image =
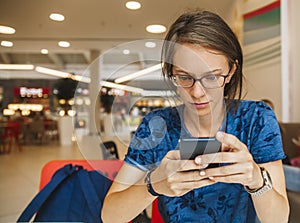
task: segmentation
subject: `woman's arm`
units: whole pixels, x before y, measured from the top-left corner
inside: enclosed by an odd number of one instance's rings
[[[121,222],[128,222],[144,210],[155,198],[155,197],[148,193],[147,189],[143,181],[146,173],[143,171],[126,163],[124,163],[113,183],[105,198],[102,210],[102,219],[104,223],[108,223],[112,222],[116,223]]]
[[[272,181],[273,189],[267,192],[260,196],[251,196],[258,216],[261,222],[273,222],[271,223],[280,222],[288,222],[289,210],[289,205],[286,192],[285,181],[283,169],[281,161],[276,161],[272,162],[266,163],[259,165],[266,169],[269,173]]]
[[[102,218],[104,222],[112,222],[116,223],[121,222],[128,222],[144,210],[156,197],[150,194],[144,181],[146,174],[145,172],[128,164],[124,163],[109,191],[105,199],[102,211]],[[180,160],[180,154],[178,150],[174,150],[168,152],[159,165],[151,174],[151,180],[152,186],[157,193],[172,197],[173,196],[180,196],[196,188],[198,188],[216,183],[199,174],[199,169],[204,168],[199,164],[195,163],[194,160]]]
[[[259,166],[263,167],[268,171],[272,181],[273,187],[272,189],[258,196],[252,196],[256,212],[261,222],[265,222],[280,223],[288,221],[289,211],[289,206],[285,186],[285,180],[281,160],[260,164],[255,163],[245,144],[238,140],[235,136],[224,133],[218,133],[217,138],[222,144],[222,152],[215,154],[208,154],[197,157],[196,161],[203,164],[212,162],[219,163],[229,163],[231,164],[215,168],[211,168],[203,170],[203,174],[207,177],[216,182],[235,183],[239,183],[251,189],[260,188],[265,184]]]

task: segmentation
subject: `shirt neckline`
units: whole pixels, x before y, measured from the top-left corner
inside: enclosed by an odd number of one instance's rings
[[[184,104],[178,107],[178,111],[181,123],[181,137],[193,137],[189,131],[188,130],[184,122],[184,117],[183,113],[185,106]],[[221,131],[226,132],[227,128],[228,113],[223,117],[225,117],[223,121],[221,126],[218,131]]]

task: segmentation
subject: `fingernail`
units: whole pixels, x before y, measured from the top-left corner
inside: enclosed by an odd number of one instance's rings
[[[211,176],[212,177],[207,177],[211,180],[213,180],[215,178]]]
[[[196,157],[195,162],[197,163],[195,164],[200,164],[201,162],[201,158],[200,157]]]
[[[201,170],[199,174],[201,175],[199,176],[205,176],[205,171],[203,170]]]
[[[208,167],[208,164],[202,164],[200,165],[201,169],[206,169],[204,168]]]

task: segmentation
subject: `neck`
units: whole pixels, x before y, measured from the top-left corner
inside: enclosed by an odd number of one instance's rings
[[[222,103],[222,106],[218,106],[212,111],[208,114],[201,116],[198,115],[194,113],[192,114],[187,110],[189,109],[184,109],[184,122],[187,129],[191,134],[194,137],[214,137],[221,126],[223,122],[225,114],[224,111],[224,107]]]

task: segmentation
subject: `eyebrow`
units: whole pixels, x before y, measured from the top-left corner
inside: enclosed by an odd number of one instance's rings
[[[184,73],[188,75],[192,75],[190,74],[194,75],[194,74],[189,72],[177,67],[174,67],[174,69],[175,73],[179,73],[180,72]],[[223,70],[218,68],[213,70],[207,71],[201,74],[201,76],[203,76],[213,73],[217,72],[221,72]]]

